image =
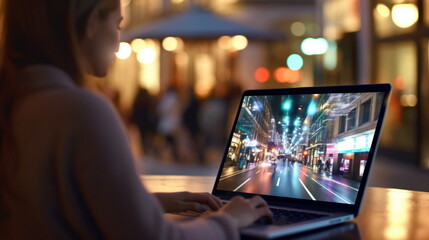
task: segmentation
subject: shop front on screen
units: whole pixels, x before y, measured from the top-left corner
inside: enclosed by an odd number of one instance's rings
[[[360,180],[362,176],[365,169],[366,163],[374,134],[374,132],[370,131],[345,138],[338,141],[338,160],[339,162],[337,172],[345,177],[350,178],[356,180]]]

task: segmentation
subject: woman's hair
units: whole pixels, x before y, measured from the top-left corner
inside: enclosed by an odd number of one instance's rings
[[[24,67],[35,64],[46,64],[60,68],[68,74],[80,87],[83,83],[84,73],[81,58],[82,53],[80,42],[84,36],[88,18],[93,11],[98,11],[100,17],[105,17],[112,11],[120,7],[120,0],[0,0],[0,152],[3,156],[7,137],[11,128],[10,119],[11,111],[14,101],[17,85],[16,73]]]

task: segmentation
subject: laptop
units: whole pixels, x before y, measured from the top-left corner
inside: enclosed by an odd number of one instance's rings
[[[358,215],[374,158],[375,158],[391,88],[390,84],[372,84],[368,85],[338,86],[259,90],[248,90],[243,93],[222,161],[211,193],[226,202],[237,194],[249,198],[258,194],[266,200],[274,214],[274,219],[270,221],[263,219],[248,227],[241,229],[242,235],[269,239],[342,223],[353,219]]]

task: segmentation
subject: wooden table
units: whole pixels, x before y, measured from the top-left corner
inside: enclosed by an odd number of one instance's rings
[[[429,239],[429,193],[387,188],[381,188],[369,187],[366,193],[360,215],[356,219],[351,222],[332,227],[317,230],[289,237],[286,239],[378,239],[386,239]],[[149,191],[163,192],[180,191],[203,192],[211,192],[215,178],[204,176],[185,176],[163,175],[148,175],[141,178]]]

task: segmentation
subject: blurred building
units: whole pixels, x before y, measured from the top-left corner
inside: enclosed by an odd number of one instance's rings
[[[426,123],[429,122],[429,84],[428,80],[429,32],[429,0],[231,0],[123,0],[124,33],[142,26],[149,26],[163,19],[182,13],[194,5],[199,5],[220,17],[263,31],[276,31],[284,34],[284,39],[254,38],[242,35],[211,37],[195,39],[174,36],[155,38],[129,39],[121,45],[118,57],[106,82],[111,87],[118,88],[120,95],[120,105],[124,112],[128,111],[139,87],[147,89],[154,96],[160,95],[172,85],[178,87],[182,101],[186,102],[190,88],[201,99],[207,98],[216,85],[234,83],[243,89],[254,88],[272,88],[344,84],[391,83],[394,88],[380,147],[405,155],[404,161],[412,161],[424,168],[429,168],[429,129]]]

